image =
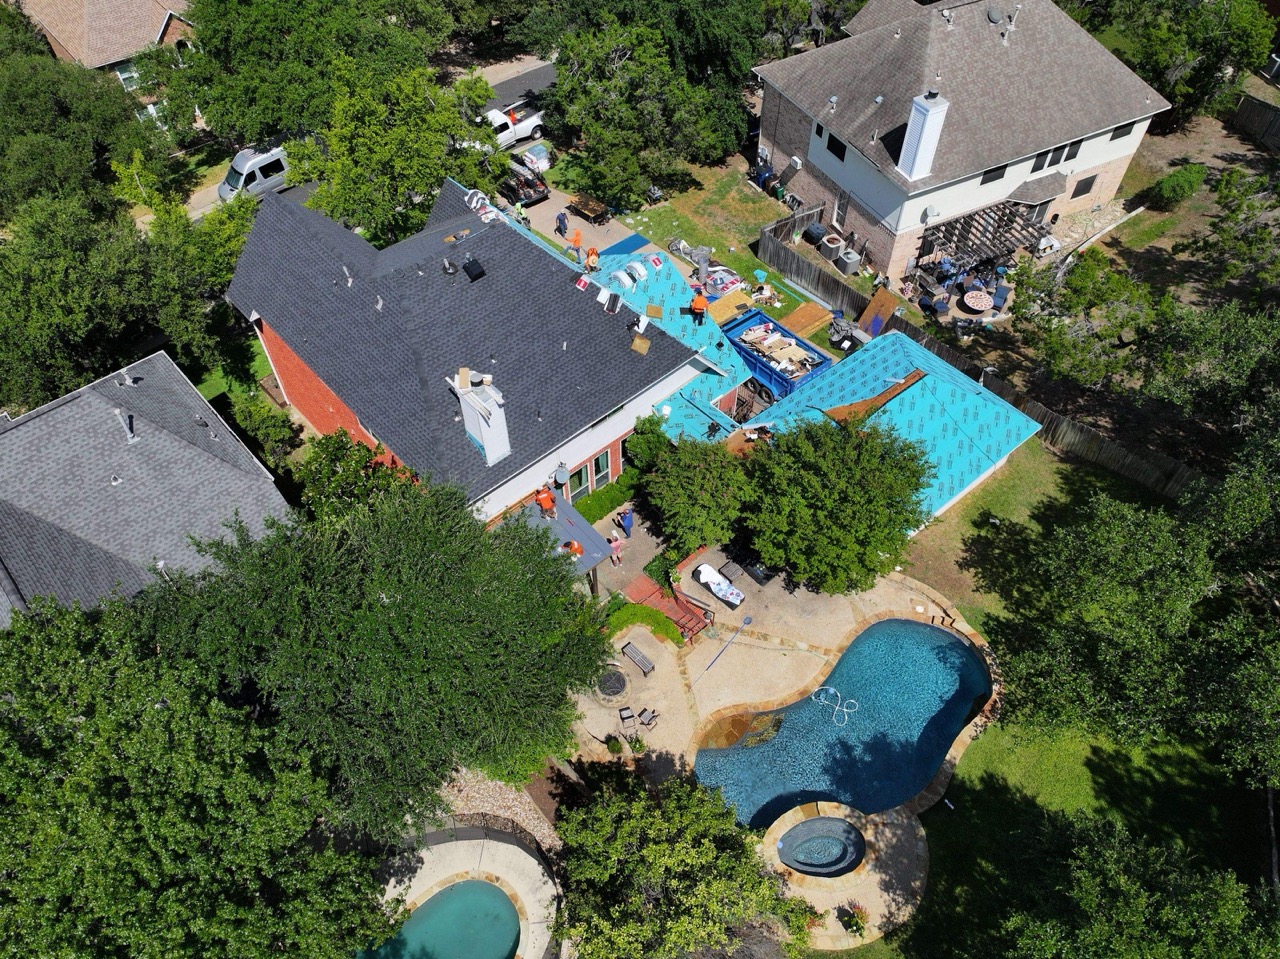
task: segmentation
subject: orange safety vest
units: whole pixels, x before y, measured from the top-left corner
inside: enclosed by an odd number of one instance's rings
[[[695,312],[705,312],[708,308],[708,302],[706,298],[703,294],[699,293],[694,297],[690,308]]]

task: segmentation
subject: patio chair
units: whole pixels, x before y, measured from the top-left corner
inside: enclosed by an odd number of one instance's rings
[[[634,728],[636,724],[636,717],[633,711],[630,707],[623,707],[619,709],[619,717],[625,732]]]
[[[1006,285],[999,285],[993,295],[993,307],[997,312],[1003,310],[1011,291],[1010,287]]]
[[[641,724],[647,729],[651,729],[655,724],[659,714],[650,709],[642,708],[639,718]]]

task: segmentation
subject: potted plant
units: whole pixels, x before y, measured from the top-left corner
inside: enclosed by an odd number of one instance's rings
[[[853,903],[849,906],[841,908],[838,912],[838,920],[845,931],[860,938],[865,936],[869,915],[868,911],[858,903]]]

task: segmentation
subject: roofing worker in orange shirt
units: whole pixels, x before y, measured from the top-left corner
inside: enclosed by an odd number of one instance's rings
[[[542,486],[537,492],[534,498],[541,511],[542,518],[556,519],[556,505],[554,495],[547,486]]]
[[[703,325],[708,307],[708,301],[700,287],[695,294],[690,305],[690,311],[695,325]]]
[[[518,122],[517,114],[514,108],[510,108],[507,115],[508,119],[514,127]]]
[[[576,557],[584,555],[584,549],[580,543],[574,540],[568,540],[560,546],[561,551],[567,552],[571,555]]]

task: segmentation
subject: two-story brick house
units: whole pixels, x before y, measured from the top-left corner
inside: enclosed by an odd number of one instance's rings
[[[760,139],[761,154],[781,175],[786,188],[806,205],[826,204],[826,219],[875,268],[893,278],[903,276],[914,259],[939,251],[959,254],[1016,249],[1049,234],[1056,217],[1111,201],[1152,117],[1170,105],[1049,0],[962,0],[919,3],[914,0],[871,0],[845,28],[848,38],[756,69],[764,84]]]

